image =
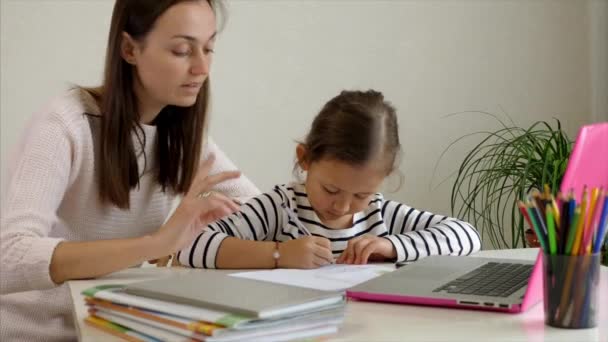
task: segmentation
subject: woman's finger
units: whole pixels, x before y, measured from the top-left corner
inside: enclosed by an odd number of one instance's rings
[[[211,210],[215,210],[221,207],[225,208],[230,214],[231,214],[240,210],[240,207],[234,203],[231,199],[224,195],[216,192],[212,192],[210,196],[204,199],[206,203],[205,203],[207,207],[205,211]]]
[[[219,196],[219,197],[224,203],[227,207],[231,209],[232,212],[235,212],[240,210],[240,205],[234,202],[233,199],[230,198],[222,194],[218,193],[214,193],[214,194]]]
[[[213,193],[213,194],[206,198],[200,200],[204,207],[201,210],[199,217],[200,223],[205,226],[213,222],[230,215],[239,210],[240,208],[238,207],[227,197],[217,193]]]
[[[203,161],[199,164],[199,168],[197,170],[196,177],[202,179],[206,178],[210,171],[213,164],[215,160],[215,156],[213,153],[209,153],[211,154]]]
[[[237,178],[241,176],[241,172],[236,170],[234,171],[228,171],[222,172],[212,175],[207,176],[202,183],[203,185],[206,189],[210,189],[214,187],[214,186],[227,180]]]
[[[200,162],[198,168],[188,191],[188,195],[192,196],[196,196],[201,190],[202,185],[207,177],[215,160],[215,156],[212,152],[204,161]]]
[[[200,181],[194,182],[191,186],[187,196],[192,198],[201,197],[208,197],[211,193],[212,188],[218,184],[229,179],[239,178],[241,174],[240,171],[228,171],[226,172],[222,172],[205,178]]]

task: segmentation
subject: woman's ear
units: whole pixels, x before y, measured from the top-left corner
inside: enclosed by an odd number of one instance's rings
[[[304,171],[308,171],[309,165],[308,161],[307,160],[308,151],[304,144],[298,144],[296,148],[296,154],[299,167]]]
[[[132,65],[136,65],[136,54],[137,44],[131,36],[127,33],[123,31],[120,49],[121,57],[128,63]]]

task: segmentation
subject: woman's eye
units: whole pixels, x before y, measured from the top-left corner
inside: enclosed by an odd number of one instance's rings
[[[177,56],[185,56],[189,55],[190,52],[188,51],[173,51],[173,54]]]
[[[215,52],[215,50],[211,48],[205,48],[204,51],[205,54],[210,54]]]

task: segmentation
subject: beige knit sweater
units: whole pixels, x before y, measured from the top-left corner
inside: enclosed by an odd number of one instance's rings
[[[67,285],[56,286],[50,279],[49,266],[53,250],[61,240],[82,241],[136,237],[155,231],[163,223],[173,204],[174,196],[162,192],[149,171],[156,161],[152,152],[156,131],[155,126],[144,126],[147,144],[144,148],[147,157],[146,168],[140,181],[140,187],[130,193],[131,210],[126,211],[102,205],[99,201],[94,172],[94,149],[99,122],[99,109],[89,95],[79,90],[72,90],[53,101],[33,118],[9,163],[7,184],[3,189],[3,204],[0,231],[0,341],[49,341],[72,340],[76,339],[71,312],[71,301]],[[215,190],[237,198],[250,197],[260,192],[246,177],[220,184]],[[216,158],[212,173],[235,169],[234,165],[213,142],[209,141],[205,152],[215,152]],[[139,160],[140,171],[144,164],[142,156]]]

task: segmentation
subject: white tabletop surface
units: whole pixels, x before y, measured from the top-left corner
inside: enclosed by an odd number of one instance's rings
[[[329,341],[486,341],[593,341],[608,342],[608,267],[602,266],[599,292],[600,308],[597,328],[576,330],[560,329],[545,325],[542,302],[522,314],[510,314],[481,311],[407,305],[348,301],[345,322],[340,328],[339,333],[331,337]],[[85,324],[83,319],[88,315],[81,291],[87,288],[108,283],[125,283],[168,276],[176,273],[189,272],[235,272],[227,271],[174,268],[151,268],[134,268],[115,273],[105,277],[92,280],[70,281],[69,285],[73,301],[74,318],[79,339],[84,342],[97,341],[118,341],[120,340]],[[475,256],[481,256],[535,260],[537,249],[517,249],[515,250],[495,250],[478,252]]]

